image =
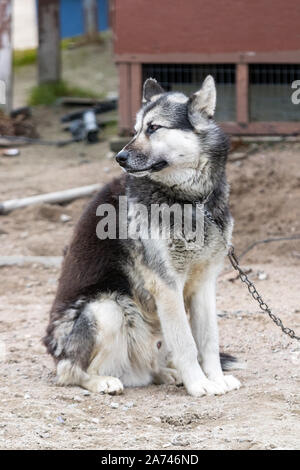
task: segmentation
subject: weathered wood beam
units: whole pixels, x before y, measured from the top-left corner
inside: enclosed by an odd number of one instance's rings
[[[23,208],[32,205],[44,203],[54,204],[65,203],[71,201],[75,199],[89,196],[100,189],[103,186],[100,184],[95,184],[93,185],[85,186],[57,192],[40,195],[19,199],[10,200],[0,203],[0,214],[6,214],[16,209]]]
[[[92,41],[98,38],[99,34],[98,13],[98,5],[97,0],[83,0],[83,7],[84,29],[84,33],[88,41]]]
[[[61,74],[60,39],[59,7],[59,0],[38,0],[38,79],[39,84],[50,82],[54,82],[60,80]]]

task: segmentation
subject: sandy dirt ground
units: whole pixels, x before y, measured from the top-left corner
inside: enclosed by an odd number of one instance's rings
[[[181,386],[153,386],[137,389],[126,389],[122,396],[114,397],[91,394],[77,387],[61,388],[56,385],[52,362],[40,342],[48,320],[48,313],[56,289],[59,269],[35,264],[19,267],[3,266],[0,270],[0,449],[284,449],[300,448],[300,403],[299,390],[300,350],[299,343],[288,339],[257,307],[226,261],[219,283],[218,303],[221,349],[237,356],[247,363],[247,369],[235,372],[243,385],[241,389],[220,397],[205,397],[197,399],[188,396]],[[281,144],[236,149],[249,152],[248,157],[228,164],[228,173],[232,188],[231,205],[235,220],[234,242],[239,253],[252,242],[263,238],[300,233],[300,203],[299,144]],[[104,141],[96,145],[74,144],[64,148],[38,147],[21,148],[21,156],[14,158],[0,157],[0,200],[26,196],[106,181],[120,173],[117,164],[110,158],[108,144]],[[0,255],[36,255],[59,256],[68,242],[75,224],[87,200],[79,200],[65,206],[39,206],[16,211],[0,218]],[[285,323],[300,332],[300,240],[263,245],[255,248],[242,260],[263,296]],[[64,137],[58,125],[59,110],[47,111],[40,109],[33,115],[44,138]]]

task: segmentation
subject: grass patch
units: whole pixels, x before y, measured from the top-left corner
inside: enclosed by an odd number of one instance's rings
[[[35,64],[37,61],[38,48],[31,48],[33,49],[17,50],[19,49],[13,51],[13,67],[19,67]],[[83,45],[85,40],[84,36],[80,35],[75,37],[67,38],[61,40],[60,45],[61,50],[67,50],[77,46]],[[99,34],[99,40],[106,42],[111,36],[111,31],[104,31]]]
[[[13,66],[16,67],[20,67],[28,65],[35,64],[37,60],[37,50],[38,49],[34,48],[33,49],[21,50],[14,50],[13,53]]]
[[[58,98],[63,97],[70,97],[95,98],[102,98],[99,95],[89,90],[84,89],[80,87],[70,85],[64,81],[58,81],[60,82],[47,83],[40,85],[36,86],[31,90],[29,98],[29,105],[33,106],[38,105],[51,105],[55,103]]]
[[[13,50],[13,67],[19,67],[35,64],[37,62],[38,48],[31,48],[33,49],[17,50]],[[60,45],[62,50],[68,49],[75,44],[80,41],[81,37],[80,35],[79,37],[63,39]]]

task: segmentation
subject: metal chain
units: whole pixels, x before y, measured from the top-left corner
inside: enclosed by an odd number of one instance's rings
[[[296,339],[296,340],[300,341],[300,337],[295,334],[294,330],[284,326],[280,318],[273,314],[268,306],[263,300],[259,294],[254,284],[250,280],[244,270],[240,267],[238,259],[234,251],[234,247],[230,245],[228,252],[228,257],[230,261],[233,268],[238,272],[238,276],[242,282],[246,284],[249,292],[253,298],[253,299],[257,301],[261,310],[269,315],[269,316],[276,325],[281,328],[282,331],[292,339]]]
[[[250,293],[254,300],[258,302],[260,308],[263,312],[268,314],[271,319],[277,326],[281,328],[282,332],[287,335],[292,339],[300,341],[300,337],[296,335],[295,331],[292,329],[284,326],[281,319],[274,314],[273,314],[268,305],[264,302],[262,298],[258,292],[255,286],[250,280],[245,271],[240,267],[239,262],[234,250],[234,247],[231,245],[228,250],[227,254],[231,264],[233,268],[238,272],[238,276],[241,281],[247,285],[249,293]],[[222,236],[223,236],[223,232],[209,210],[204,210],[204,215],[208,220],[216,225]]]

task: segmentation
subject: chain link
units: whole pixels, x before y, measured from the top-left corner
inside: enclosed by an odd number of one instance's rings
[[[253,299],[257,301],[261,310],[267,314],[277,326],[281,328],[282,331],[292,339],[297,339],[295,340],[300,341],[300,337],[295,334],[294,330],[284,326],[280,318],[273,314],[270,309],[268,305],[264,302],[262,298],[258,292],[255,286],[250,280],[245,271],[240,267],[239,262],[234,250],[234,246],[230,246],[228,253],[228,257],[230,261],[233,268],[238,272],[238,276],[242,282],[246,284],[249,292],[253,298]]]

